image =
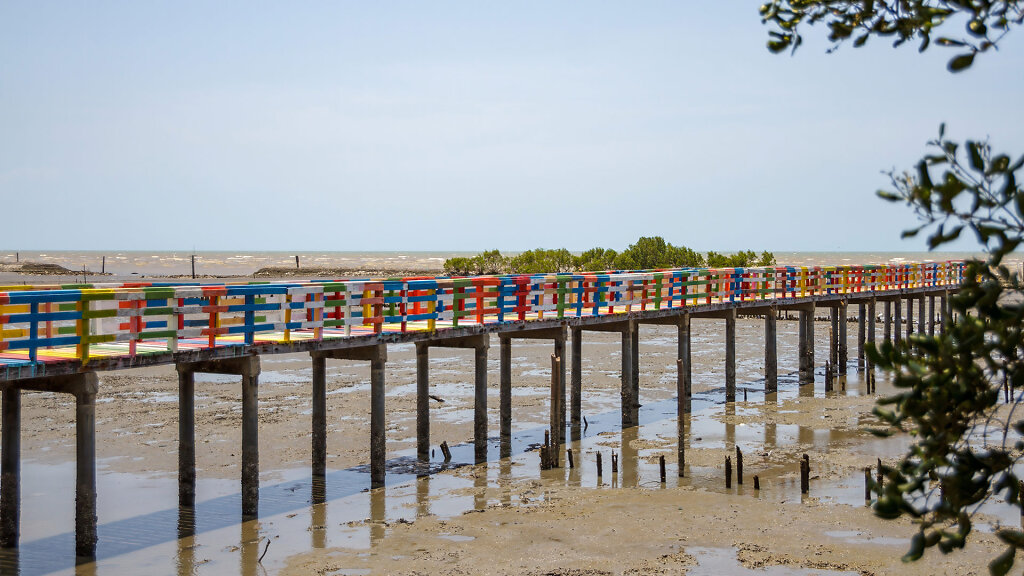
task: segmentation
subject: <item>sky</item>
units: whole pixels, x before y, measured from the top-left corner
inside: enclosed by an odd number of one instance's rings
[[[892,48],[884,39],[827,53],[826,28],[809,28],[796,55],[769,53],[756,2],[573,2],[6,2],[0,3],[0,249],[193,250],[485,250],[623,248],[643,235],[702,250],[861,251],[924,249],[924,240],[900,241],[900,231],[916,224],[908,207],[878,200],[874,191],[889,186],[886,170],[912,168],[944,121],[952,139],[989,138],[996,150],[1024,154],[1024,31],[1016,30],[963,74],[946,72],[951,49]],[[970,238],[955,247],[975,248]]]

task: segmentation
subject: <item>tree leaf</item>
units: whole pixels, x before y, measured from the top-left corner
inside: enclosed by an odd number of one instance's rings
[[[1004,576],[1012,567],[1015,559],[1016,547],[1010,545],[1003,553],[989,563],[989,571],[992,576]]]
[[[975,53],[968,53],[955,57],[949,61],[948,66],[949,71],[954,73],[959,72],[971,66],[973,63]]]

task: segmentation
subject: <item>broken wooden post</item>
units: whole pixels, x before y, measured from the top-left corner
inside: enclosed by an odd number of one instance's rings
[[[612,473],[613,475],[618,473],[618,455],[614,452],[612,452]]]
[[[725,485],[726,489],[731,489],[732,481],[732,464],[730,456],[725,456]]]
[[[574,459],[573,452],[571,448],[567,448],[567,459],[568,465],[570,469],[574,468]]]
[[[756,492],[760,490],[759,477],[758,475],[754,475],[753,478],[753,488]]]
[[[880,494],[883,487],[884,476],[883,475],[883,467],[880,458],[878,458],[877,461],[876,487],[876,493]]]
[[[736,460],[737,482],[738,485],[743,485],[743,455],[741,450],[739,446],[735,446],[736,456]]]
[[[660,482],[665,485],[666,482],[666,463],[664,455],[659,455],[660,477]]]
[[[871,472],[870,467],[864,467],[865,493],[865,501],[871,501]]]
[[[809,456],[804,453],[800,466],[800,470],[801,494],[807,494],[809,490],[809,472],[810,474]]]
[[[848,304],[845,300],[840,302],[839,313],[838,352],[838,375],[847,375],[848,353]]]
[[[596,456],[597,478],[601,478],[603,473],[602,456],[600,452],[597,452]]]
[[[445,464],[451,461],[452,457],[449,447],[446,441],[443,441],[440,445],[440,449],[441,449]]]

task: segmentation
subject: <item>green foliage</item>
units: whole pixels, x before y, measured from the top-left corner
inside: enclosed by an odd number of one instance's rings
[[[936,153],[926,156],[913,171],[889,173],[895,190],[878,192],[883,199],[908,204],[923,223],[903,236],[913,236],[927,229],[929,246],[935,249],[957,238],[963,229],[972,230],[988,253],[987,261],[969,261],[962,290],[949,300],[956,319],[947,321],[936,336],[916,335],[896,346],[885,342],[878,350],[869,346],[868,353],[879,367],[893,372],[898,394],[880,401],[875,413],[894,428],[909,431],[918,439],[897,465],[886,471],[887,483],[874,508],[884,518],[907,514],[917,519],[920,531],[905,559],[918,559],[928,547],[936,546],[944,553],[963,546],[972,528],[971,515],[979,505],[997,495],[1020,507],[1019,480],[1012,467],[1020,460],[1024,442],[1014,439],[1024,432],[1024,423],[1013,411],[1023,399],[1015,392],[1024,385],[1024,292],[1020,277],[1003,264],[1004,257],[1018,247],[1024,237],[1024,189],[1017,183],[1024,156],[1013,162],[1006,154],[993,154],[989,143],[968,141],[963,146],[946,138],[942,127],[938,138],[929,143]],[[1024,535],[1017,529],[1000,528],[997,533],[1009,548],[989,565],[992,574],[1004,574],[1012,567],[1016,548],[1024,548]],[[999,404],[1000,388],[1007,384],[1015,391],[1009,406]]]
[[[660,236],[654,237],[642,237],[615,258],[614,263],[617,269],[639,270],[663,268],[690,267],[704,266],[704,259],[700,254],[686,247],[677,247],[667,242]]]
[[[506,273],[509,268],[509,259],[501,255],[498,250],[486,251],[471,258],[459,257],[449,258],[444,262],[443,269],[446,275],[458,276],[473,275],[489,275]]]
[[[777,263],[772,252],[765,251],[759,256],[753,251],[741,251],[731,255],[725,255],[712,251],[708,251],[706,258],[707,266],[713,268],[744,267],[756,267],[773,266]]]
[[[444,264],[444,274],[455,276],[514,273],[523,274],[581,272],[585,271],[632,270],[689,267],[704,267],[706,263],[703,256],[689,248],[670,244],[661,237],[642,237],[621,254],[612,249],[592,248],[575,257],[566,249],[549,249],[539,248],[527,251],[511,258],[502,256],[498,250],[487,251],[471,258],[459,257],[447,259]],[[713,257],[715,264],[706,264],[715,267],[775,266],[775,256],[766,250],[758,257],[754,251],[742,251],[729,257],[714,252],[707,253],[710,261]]]
[[[606,271],[614,268],[614,260],[618,254],[615,250],[602,248],[593,248],[582,253],[580,256],[576,257],[574,262],[576,270],[581,271]]]
[[[1012,505],[1022,506],[1021,486],[1013,470],[1024,450],[1024,421],[1014,414],[1024,397],[1015,393],[1024,383],[1022,327],[1024,323],[1024,294],[1019,276],[1003,266],[1003,258],[1024,241],[1024,192],[1017,183],[1024,156],[1014,162],[1007,154],[993,154],[988,142],[967,141],[963,146],[946,138],[942,125],[938,138],[929,143],[935,152],[924,157],[913,170],[889,174],[895,190],[878,192],[886,200],[907,202],[922,224],[902,234],[907,238],[928,229],[928,246],[933,250],[958,238],[964,229],[972,231],[988,254],[987,261],[970,261],[961,291],[949,299],[954,316],[944,322],[942,331],[934,336],[915,335],[896,345],[868,346],[867,352],[879,367],[893,372],[898,394],[880,401],[875,413],[895,430],[906,430],[918,438],[896,466],[884,471],[887,481],[874,509],[877,515],[888,518],[910,515],[920,528],[903,560],[914,561],[932,546],[945,553],[964,546],[972,528],[971,517],[981,504],[999,494]],[[762,21],[770,26],[768,48],[775,53],[801,44],[800,27],[823,22],[829,28],[833,49],[852,38],[855,48],[864,45],[871,36],[893,37],[895,46],[917,39],[920,52],[928,48],[936,29],[959,16],[967,22],[965,37],[937,36],[935,43],[958,50],[947,66],[952,73],[971,67],[977,54],[994,49],[1011,28],[1024,22],[1024,2],[1013,0],[772,0],[761,7]],[[1012,568],[1017,550],[1024,547],[1024,531],[1001,526],[996,533],[1008,548],[988,565],[991,574],[1003,575]],[[1013,385],[1014,395],[1008,406],[999,406],[999,385]]]
[[[949,71],[957,72],[970,67],[977,54],[996,48],[999,42],[1010,29],[1024,21],[1024,3],[1016,0],[771,0],[760,7],[762,21],[770,25],[768,48],[773,52],[795,49],[802,43],[801,26],[822,23],[829,28],[829,39],[835,48],[851,39],[855,47],[863,46],[872,37],[893,38],[894,47],[916,39],[920,51],[927,49],[931,43],[934,30],[956,16],[963,16],[966,21],[965,35],[959,37],[939,36],[934,39],[937,45],[958,49],[959,53],[948,62]]]
[[[567,249],[548,249],[539,248],[524,252],[512,258],[510,262],[510,268],[517,273],[524,274],[549,273],[560,273],[571,272],[576,269],[575,258]]]

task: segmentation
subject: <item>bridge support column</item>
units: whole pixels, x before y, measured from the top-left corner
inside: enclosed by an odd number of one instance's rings
[[[478,344],[474,346],[475,374],[474,431],[474,447],[475,463],[487,462],[487,359],[489,344],[487,336],[482,336]]]
[[[799,310],[799,383],[801,386],[807,384],[813,384],[814,380],[814,310],[812,306],[811,308],[804,308]]]
[[[566,331],[563,327],[561,337],[554,340],[554,355],[558,360],[557,369],[558,367],[559,417],[559,444],[564,444],[566,440],[567,407],[566,372]]]
[[[685,313],[678,317],[677,332],[677,424],[677,469],[679,478],[684,476],[685,462],[685,435],[686,429],[685,422],[692,409],[692,388],[690,356],[690,313]]]
[[[935,302],[936,298],[933,294],[928,297],[928,310],[927,314],[928,320],[927,333],[929,336],[933,336],[935,332]]]
[[[945,326],[949,319],[950,313],[950,305],[948,297],[948,291],[944,291],[940,298],[940,333],[945,334],[946,330]]]
[[[578,428],[581,423],[582,413],[582,398],[581,394],[582,390],[582,330],[578,327],[572,327],[572,347],[571,354],[572,358],[571,379],[571,423],[574,428]]]
[[[838,374],[843,375],[847,375],[848,353],[848,301],[842,300],[838,308],[839,321],[838,329]]]
[[[421,462],[429,462],[430,446],[429,395],[429,347],[427,342],[421,341],[416,343],[417,414],[416,419],[417,441],[417,459]]]
[[[906,296],[906,338],[910,340],[910,337],[913,333],[913,300],[914,300],[912,296]]]
[[[312,368],[311,403],[312,412],[311,416],[312,452],[311,458],[312,462],[312,476],[317,478],[326,476],[327,433],[326,428],[326,358],[323,354],[311,353]]]
[[[324,477],[326,468],[326,359],[364,361],[370,361],[370,455],[371,487],[384,486],[386,457],[385,416],[385,366],[387,358],[387,349],[384,343],[366,346],[328,350],[316,350],[310,352],[313,368],[313,473],[314,477]]]
[[[74,393],[76,400],[76,556],[82,558],[95,558],[97,535],[95,443],[95,397],[98,390],[98,380],[95,373],[81,374],[81,382]]]
[[[891,311],[892,305],[890,300],[885,300],[883,303],[883,313],[884,317],[883,320],[884,324],[883,329],[883,341],[892,343],[892,318]]]
[[[736,309],[732,308],[727,312],[725,317],[726,323],[726,356],[725,360],[726,364],[725,368],[726,378],[726,402],[735,402],[736,398],[736,319]]]
[[[857,346],[857,363],[858,371],[863,371],[865,364],[865,349],[866,327],[867,318],[866,317],[866,304],[862,302],[858,304],[858,323]]]
[[[867,318],[868,322],[867,331],[867,342],[873,346],[876,344],[876,301],[873,297],[867,304]],[[872,377],[873,371],[873,367],[869,358],[865,355],[864,363],[865,369],[869,379]]]
[[[898,298],[894,300],[893,338],[895,344],[899,344],[902,339],[902,298]]]
[[[633,321],[627,321],[628,327],[622,333],[621,380],[621,427],[626,428],[638,425],[637,399],[634,394],[634,372],[636,368],[633,363],[633,343],[635,331]]]
[[[194,373],[186,370],[181,370],[179,365],[177,370],[178,374],[179,399],[178,446],[178,482],[179,506],[186,507],[192,507],[195,503],[195,485],[196,481],[195,462],[195,424],[194,401]]]
[[[0,459],[0,546],[5,547],[17,547],[20,530],[20,390],[26,390],[72,394],[76,401],[76,481],[75,504],[75,553],[80,562],[95,558],[97,538],[95,432],[95,398],[98,391],[98,379],[94,371],[67,375],[35,378],[9,385],[3,392],[0,419],[2,427],[2,455]]]
[[[5,548],[17,547],[19,542],[20,522],[20,482],[21,390],[13,386],[3,389],[0,423],[0,434],[2,434],[2,452],[0,452],[0,547]]]
[[[829,359],[830,365],[834,368],[838,368],[839,326],[839,309],[833,306],[829,308],[830,329],[829,340]]]
[[[506,458],[511,457],[511,338],[499,334],[499,416],[500,458]]]
[[[564,326],[550,328],[525,328],[520,331],[512,331],[499,334],[500,348],[500,450],[503,458],[511,455],[511,344],[513,339],[553,340],[554,355],[558,360],[557,365],[553,363],[552,368],[558,370],[554,376],[552,393],[558,393],[557,402],[552,402],[551,409],[555,411],[551,415],[551,433],[555,444],[565,443],[566,413],[566,374],[564,357],[566,348],[567,330]],[[574,349],[579,338],[574,332]],[[578,391],[574,391],[574,400],[578,400]]]
[[[692,409],[692,375],[691,352],[691,317],[690,313],[684,313],[678,318],[677,333],[677,394],[681,391],[677,402],[681,403],[682,413],[689,414]]]
[[[474,349],[474,455],[476,464],[487,461],[487,355],[489,347],[489,337],[486,333],[470,336],[460,336],[445,338],[437,338],[416,342],[417,368],[417,450],[418,460],[429,461],[429,367],[428,350],[431,347],[465,349]]]
[[[241,357],[204,361],[177,363],[179,379],[179,502],[193,502],[184,506],[194,505],[195,475],[194,408],[194,373],[209,373],[238,375],[242,376],[242,430],[241,473],[242,515],[244,520],[258,517],[259,487],[258,438],[258,378],[260,371],[260,356],[245,356]]]
[[[778,389],[777,334],[777,311],[773,306],[765,315],[765,388],[764,390],[766,395],[776,393]]]
[[[926,334],[926,303],[925,296],[921,295],[918,299],[918,316],[917,333],[922,334]]]

